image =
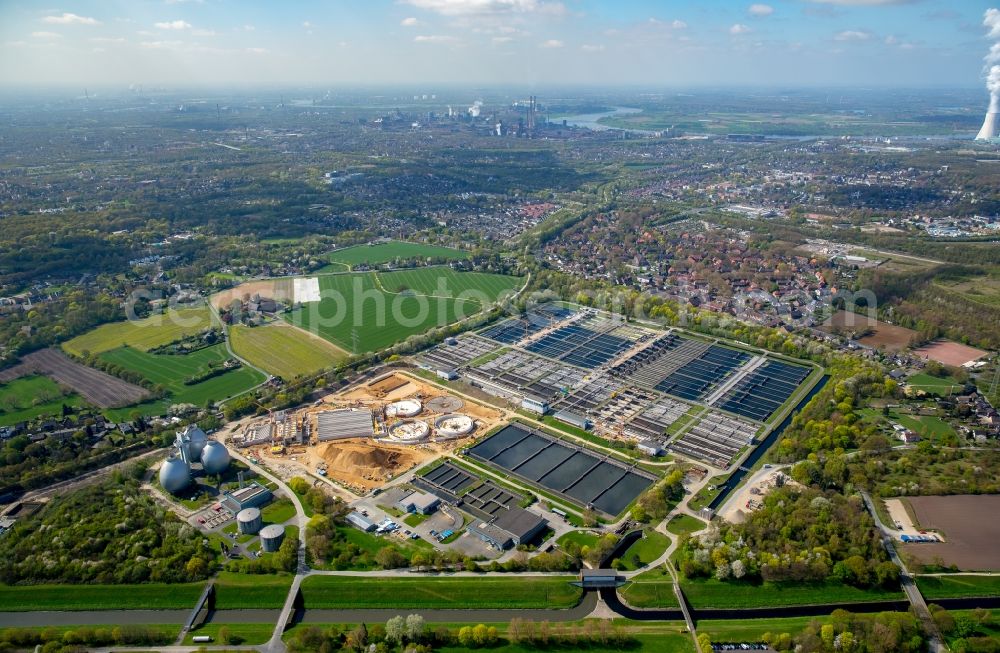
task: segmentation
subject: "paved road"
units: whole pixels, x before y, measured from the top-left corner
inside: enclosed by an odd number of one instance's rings
[[[882,521],[877,512],[872,498],[867,491],[860,491],[866,506],[882,535],[882,542],[892,561],[896,564],[900,571],[900,579],[903,590],[912,606],[915,613],[922,622],[930,640],[930,651],[940,652],[948,650],[936,623],[933,619],[926,603],[916,584],[896,550],[894,543],[894,534]]]

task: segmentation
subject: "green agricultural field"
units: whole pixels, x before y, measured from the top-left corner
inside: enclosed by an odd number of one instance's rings
[[[681,587],[690,604],[696,608],[742,608],[746,607],[845,603],[862,601],[884,601],[903,600],[904,596],[901,590],[861,589],[834,581],[815,583],[766,583],[757,584],[719,581],[712,579],[695,581],[687,580],[681,582]]]
[[[391,293],[399,293],[409,290],[417,294],[435,297],[451,297],[467,299],[488,304],[494,302],[505,294],[519,287],[524,282],[520,278],[502,275],[473,272],[457,272],[448,267],[427,267],[417,269],[380,273],[377,276],[382,288]]]
[[[371,608],[425,609],[438,608],[568,608],[577,604],[582,596],[582,589],[569,584],[576,577],[537,577],[521,576],[506,578],[484,577],[460,578],[381,578],[365,579],[356,577],[314,576],[306,579],[301,586],[306,609],[348,609]]]
[[[271,374],[286,379],[291,379],[297,376],[311,374],[335,365],[346,357],[347,353],[333,346],[330,342],[291,327],[284,323],[276,323],[268,326],[252,327],[239,325],[229,328],[232,349],[241,357]]]
[[[14,586],[0,585],[0,603],[5,611],[38,611],[53,610],[64,611],[150,609],[192,609],[204,588],[203,583],[127,585],[48,585]]]
[[[401,341],[414,334],[422,333],[433,327],[444,326],[481,311],[481,305],[476,301],[419,297],[409,294],[392,294],[377,288],[375,273],[328,275],[319,277],[320,290],[326,296],[320,301],[303,305],[286,316],[290,323],[321,336],[348,351],[353,351],[353,339],[357,335],[357,352],[380,350]]]
[[[46,376],[29,376],[16,379],[4,384],[0,384],[0,426],[9,425],[47,415],[62,416],[62,405],[77,407],[85,404],[82,398],[74,393],[67,393],[55,382]]]
[[[630,546],[619,558],[619,569],[632,570],[638,569],[655,561],[667,548],[670,544],[670,538],[656,531],[648,530],[645,535]]]
[[[146,351],[193,334],[197,334],[211,326],[211,317],[207,306],[167,311],[165,314],[151,316],[141,320],[117,322],[103,325],[70,340],[62,345],[65,351],[76,356],[84,356],[85,352],[92,354],[98,354],[125,346],[139,350]]]
[[[330,259],[332,263],[352,266],[365,263],[370,265],[374,265],[401,260],[436,258],[451,260],[467,259],[471,256],[470,252],[443,246],[396,241],[374,245],[360,245],[342,249],[330,253]],[[342,266],[332,266],[337,269]]]
[[[209,363],[219,363],[230,358],[224,344],[218,344],[184,355],[154,355],[129,347],[124,347],[106,352],[100,356],[106,361],[141,374],[152,383],[163,386],[169,395],[163,400],[141,404],[139,410],[148,409],[150,413],[162,412],[169,404],[188,403],[203,407],[208,401],[218,401],[250,389],[265,380],[263,374],[245,366],[192,385],[185,385],[184,381],[208,369]],[[131,410],[126,407],[125,414]]]
[[[948,575],[940,576],[917,576],[917,582],[918,588],[927,600],[947,598],[1000,596],[1000,576]]]
[[[237,609],[281,609],[285,603],[292,580],[291,575],[257,574],[241,574],[230,572],[221,572],[216,579],[216,610]]]

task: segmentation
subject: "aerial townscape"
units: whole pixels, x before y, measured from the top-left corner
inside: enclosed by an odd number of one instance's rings
[[[0,3],[0,653],[255,651],[261,653],[593,652],[1000,653],[1000,9],[978,0],[719,0],[374,0],[370,2],[177,0],[21,2]]]

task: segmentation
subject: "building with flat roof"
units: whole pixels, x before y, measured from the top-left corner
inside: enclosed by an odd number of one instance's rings
[[[372,532],[377,528],[376,524],[358,512],[354,511],[347,515],[346,520],[348,524],[365,532]]]
[[[324,442],[352,438],[370,438],[374,436],[374,425],[372,413],[369,409],[338,409],[315,412],[317,442]]]
[[[581,569],[579,580],[576,584],[585,589],[616,588],[624,582],[624,578],[619,576],[615,570],[609,569]]]
[[[433,513],[439,506],[441,502],[440,498],[431,493],[419,492],[413,492],[399,501],[396,506],[404,512],[421,514],[426,515]]]
[[[268,488],[254,481],[239,489],[231,492],[226,492],[221,503],[224,508],[234,515],[247,508],[259,507],[271,501],[273,497],[272,491]]]
[[[495,549],[504,550],[529,542],[542,532],[547,526],[547,521],[541,517],[518,507],[512,506],[497,512],[496,516],[488,522],[480,521],[473,522],[467,529]]]

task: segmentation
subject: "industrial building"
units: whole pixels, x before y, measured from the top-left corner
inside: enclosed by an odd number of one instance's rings
[[[372,413],[367,409],[338,409],[315,412],[317,442],[324,442],[353,438],[370,438],[374,436],[374,425]]]
[[[224,498],[221,502],[222,506],[232,514],[236,516],[239,512],[248,508],[257,508],[270,502],[273,497],[272,491],[268,488],[254,481],[250,483],[246,486],[234,491],[225,493]]]
[[[373,532],[377,527],[375,523],[371,521],[359,512],[353,511],[347,515],[346,520],[348,524],[364,532]]]
[[[468,530],[488,544],[499,550],[505,550],[531,541],[543,531],[547,525],[546,520],[532,513],[514,506],[499,510],[494,518],[490,522],[476,521],[468,526]]]
[[[431,493],[419,492],[413,492],[399,501],[396,506],[404,512],[411,513],[418,513],[424,515],[428,515],[432,513],[439,507],[441,502],[440,498]]]

